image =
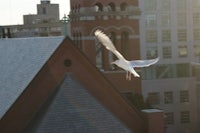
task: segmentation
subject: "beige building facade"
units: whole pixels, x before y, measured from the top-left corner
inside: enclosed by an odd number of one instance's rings
[[[32,37],[51,36],[60,36],[64,35],[65,30],[68,30],[64,27],[68,27],[66,21],[64,24],[63,21],[58,18],[60,18],[59,11],[59,4],[53,4],[49,1],[51,0],[41,0],[41,4],[37,4],[37,14],[33,14],[23,15],[23,20],[24,24],[22,25],[6,25],[1,27],[1,37],[4,38],[11,38],[28,37]]]

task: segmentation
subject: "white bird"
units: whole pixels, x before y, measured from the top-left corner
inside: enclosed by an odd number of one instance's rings
[[[159,58],[152,59],[148,60],[135,60],[129,61],[124,58],[117,50],[108,36],[103,33],[102,31],[98,30],[96,30],[94,34],[95,34],[95,35],[98,39],[106,48],[107,49],[109,50],[118,57],[118,60],[116,60],[110,64],[115,64],[119,67],[123,69],[127,72],[126,77],[126,79],[131,80],[131,74],[132,74],[136,77],[140,77],[140,75],[133,69],[136,67],[145,67],[155,64],[157,61],[158,63]]]

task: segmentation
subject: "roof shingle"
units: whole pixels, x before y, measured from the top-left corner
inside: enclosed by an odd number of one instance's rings
[[[41,68],[56,49],[61,43],[63,39],[63,37],[45,37],[41,38],[30,38],[4,39],[0,39],[0,102],[0,119],[12,105],[27,86],[39,71]]]
[[[29,125],[25,132],[32,133],[53,133],[57,132],[62,133],[62,132],[73,133],[73,132],[80,133],[126,133],[130,132],[126,126],[117,118],[104,107],[91,95],[87,91],[71,74],[67,74],[64,81],[61,85],[58,90],[50,100],[48,100],[48,104],[41,109],[39,114],[35,118]]]

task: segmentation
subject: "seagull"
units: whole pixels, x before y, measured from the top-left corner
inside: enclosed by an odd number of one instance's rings
[[[100,43],[101,41],[102,45],[104,45],[106,49],[107,49],[117,56],[118,60],[116,60],[110,64],[114,64],[123,69],[127,72],[126,77],[127,80],[131,80],[131,74],[133,74],[135,78],[136,77],[140,77],[140,75],[133,69],[136,67],[147,67],[154,64],[158,62],[159,58],[152,59],[148,60],[135,60],[129,61],[124,58],[117,50],[113,44],[109,37],[100,30],[96,30],[94,34],[95,34],[95,35],[99,41]]]

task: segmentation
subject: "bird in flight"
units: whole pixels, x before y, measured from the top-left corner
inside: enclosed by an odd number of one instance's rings
[[[95,35],[99,41],[100,43],[101,41],[102,45],[104,45],[106,49],[107,49],[117,56],[118,60],[116,60],[110,64],[114,64],[123,69],[127,72],[126,77],[127,80],[131,80],[131,74],[132,74],[136,77],[140,77],[140,75],[133,69],[136,67],[146,67],[154,64],[158,62],[159,58],[152,59],[148,60],[135,60],[129,61],[124,58],[117,50],[113,44],[109,37],[100,30],[96,30],[94,34],[95,34]]]

